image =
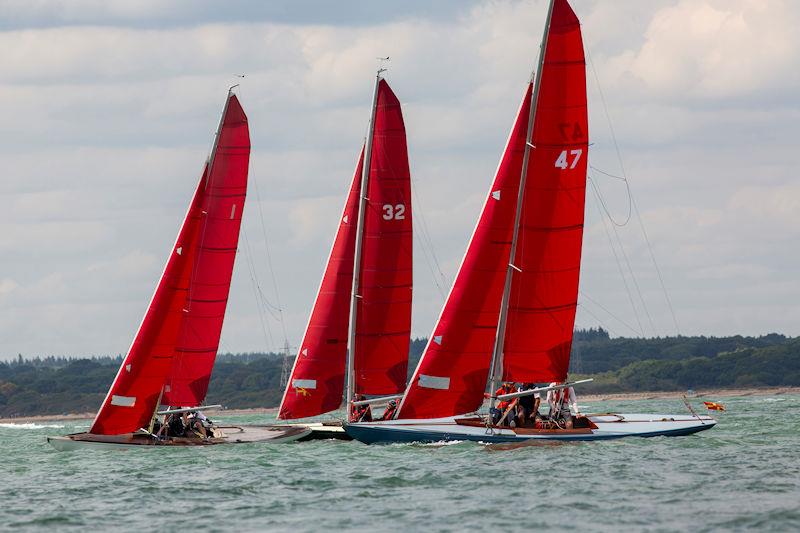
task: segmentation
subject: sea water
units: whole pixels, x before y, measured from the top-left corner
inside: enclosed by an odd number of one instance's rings
[[[463,442],[445,445],[404,444],[367,446],[357,442],[323,441],[277,445],[252,444],[217,447],[58,452],[45,443],[45,436],[87,430],[88,421],[0,425],[0,529],[129,531],[216,530],[362,530],[451,531],[466,530],[546,530],[701,531],[728,530],[792,531],[800,529],[800,396],[719,398],[727,408],[716,428],[689,437],[625,438],[616,441],[533,445],[514,447]],[[671,400],[580,402],[584,411],[683,413],[686,409],[678,398]],[[221,417],[221,422],[270,423],[271,416]],[[692,400],[699,412],[702,402]]]

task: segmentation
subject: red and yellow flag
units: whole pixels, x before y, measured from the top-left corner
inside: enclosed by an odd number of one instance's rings
[[[723,411],[725,411],[725,408],[721,403],[705,401],[703,402],[708,410]]]

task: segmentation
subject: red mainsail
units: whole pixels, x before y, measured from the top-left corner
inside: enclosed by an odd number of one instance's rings
[[[588,140],[588,127],[584,52],[579,21],[566,0],[555,0],[553,8],[540,82],[530,156],[521,214],[520,228],[514,264],[520,271],[513,271],[503,357],[504,380],[519,382],[565,381],[568,371],[578,294],[584,217]]]
[[[410,177],[405,128],[400,103],[385,80],[380,80],[378,84],[365,212],[356,327],[356,344],[354,352],[355,390],[357,394],[393,394],[403,391],[406,383],[411,321],[412,291],[412,215]]]
[[[505,150],[476,227],[449,295],[418,366],[409,384],[398,414],[399,418],[433,418],[465,413],[476,410],[482,403],[495,339],[506,270],[508,264],[523,156],[524,152],[532,88],[529,84],[507,142]]]
[[[185,315],[177,342],[171,371],[165,385],[163,404],[169,405],[194,406],[201,404],[205,398],[218,347],[226,309],[246,195],[250,149],[250,142],[247,118],[236,96],[231,95],[223,118],[215,153],[212,158],[202,206],[203,224],[200,231],[199,244],[194,251],[195,259],[185,306]]]
[[[567,372],[577,298],[582,238],[588,132],[584,58],[579,23],[567,0],[554,0],[545,41],[529,160],[509,297],[508,319],[504,339],[504,379],[521,382],[564,380]],[[482,403],[496,336],[505,277],[507,272],[529,117],[533,85],[529,85],[490,193],[447,302],[400,406],[399,418],[432,418],[452,416],[477,410]]]
[[[278,418],[291,419],[314,416],[337,409],[341,404],[343,393],[354,261],[355,240],[359,205],[360,187],[364,154],[362,150],[349,192],[313,309],[281,403]]]
[[[231,275],[210,277],[203,274],[210,267],[197,268],[208,261],[207,254],[214,253],[223,241],[218,234],[225,228],[238,234],[246,184],[249,144],[246,119],[236,97],[232,95],[227,102],[210,179],[208,165],[204,171],[152,299],[134,340],[89,431],[95,434],[119,434],[132,432],[147,426],[163,393],[166,399],[165,386],[183,352],[177,351],[193,342],[185,330],[187,315],[203,313],[216,316],[212,324],[196,324],[211,327],[218,322],[220,330],[222,324],[219,302],[211,309],[190,306],[188,299],[211,295],[203,288],[195,291],[194,284],[224,283],[224,299],[222,287],[215,285],[217,300],[226,299]],[[218,344],[219,330],[213,329],[201,339]],[[220,225],[217,220],[224,217],[225,209],[226,205],[230,224]],[[228,183],[239,183],[240,187],[229,190]],[[231,269],[236,245],[234,240],[234,254],[220,253],[230,256]],[[186,405],[198,405],[198,402],[180,402]],[[229,182],[228,174],[237,174]],[[219,188],[224,187],[229,196]],[[216,330],[216,339],[211,336]]]

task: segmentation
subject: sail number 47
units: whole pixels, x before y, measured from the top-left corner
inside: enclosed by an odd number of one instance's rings
[[[575,169],[582,154],[583,149],[576,149],[574,150],[563,150],[559,155],[555,162],[555,166],[563,170],[568,168],[571,169]],[[571,161],[572,162],[568,161],[568,156],[571,156]]]
[[[398,204],[394,205],[390,204],[386,204],[382,206],[383,212],[382,218],[385,220],[404,220],[405,206],[404,204]]]

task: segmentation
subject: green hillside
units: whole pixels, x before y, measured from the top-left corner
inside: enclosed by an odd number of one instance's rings
[[[602,329],[576,331],[570,372],[573,378],[591,376],[596,381],[581,387],[583,392],[675,391],[705,388],[785,386],[800,386],[800,339],[774,334],[758,337],[710,337],[612,338]],[[122,357],[98,357],[75,359],[61,357],[27,358],[19,356],[15,361],[0,363],[0,417],[89,412],[97,409],[115,375]],[[280,380],[284,357],[277,354],[250,353],[246,354],[219,354],[212,377],[207,402],[222,404],[230,408],[275,407],[280,401],[282,390]],[[414,339],[410,351],[409,375],[413,370],[426,344],[426,339]]]

